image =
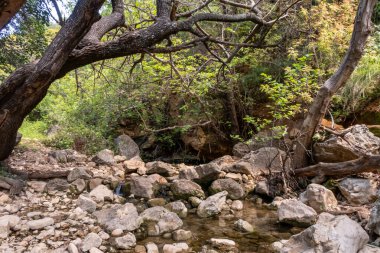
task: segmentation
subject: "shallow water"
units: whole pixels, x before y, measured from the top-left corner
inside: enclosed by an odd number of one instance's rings
[[[250,201],[246,200],[244,203],[244,210],[232,214],[229,212],[225,212],[216,217],[208,218],[200,218],[195,214],[190,214],[182,220],[184,221],[183,229],[190,230],[193,234],[193,238],[187,242],[194,252],[200,251],[201,247],[206,244],[206,241],[212,238],[221,238],[230,239],[236,242],[238,245],[239,252],[249,252],[266,253],[270,252],[268,247],[273,242],[283,239],[287,239],[293,234],[299,232],[296,229],[286,226],[277,223],[277,216],[275,211],[257,207]],[[243,219],[252,224],[255,230],[253,233],[244,233],[234,230],[233,223],[240,218]],[[160,246],[161,245],[167,243],[173,243],[173,240],[160,237],[148,237],[143,240],[138,242],[138,244],[144,244],[148,242],[154,242]]]

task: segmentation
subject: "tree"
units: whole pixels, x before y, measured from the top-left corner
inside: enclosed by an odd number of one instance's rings
[[[336,71],[324,84],[319,90],[312,104],[309,109],[306,117],[302,124],[297,145],[293,157],[295,168],[300,168],[305,167],[308,163],[308,156],[311,154],[310,149],[312,142],[312,138],[320,122],[324,116],[327,110],[332,97],[339,89],[345,85],[362,57],[366,43],[371,31],[371,20],[373,11],[377,1],[375,0],[362,0],[359,4],[355,20],[354,28],[351,39],[350,46],[342,62]]]
[[[221,45],[230,44],[242,47],[266,47],[265,38],[270,28],[279,20],[285,17],[288,10],[299,2],[299,0],[294,1],[285,8],[276,8],[282,12],[276,16],[270,11],[265,17],[258,9],[257,4],[253,1],[248,5],[225,0],[220,0],[216,7],[210,7],[212,0],[205,1],[192,9],[185,5],[179,13],[177,1],[165,0],[157,0],[155,5],[157,14],[151,13],[147,20],[140,21],[150,24],[146,26],[125,24],[124,10],[125,6],[123,0],[112,0],[112,13],[101,18],[98,13],[100,7],[104,4],[104,0],[79,0],[76,5],[71,15],[39,60],[19,68],[6,79],[0,86],[0,144],[0,161],[9,156],[15,144],[15,139],[17,131],[24,119],[39,102],[44,98],[51,83],[70,71],[82,66],[101,60],[142,53],[169,53],[193,47],[201,44],[210,51],[209,43],[217,43]],[[243,43],[235,43],[223,41],[204,33],[198,26],[203,22],[225,22],[229,23],[242,22],[250,22],[256,25],[250,35],[251,39]],[[193,39],[180,45],[171,45],[170,36],[183,32],[190,34]],[[124,26],[123,32],[110,41],[101,40],[104,36],[111,31]],[[233,7],[234,12],[218,12],[220,5]],[[168,41],[166,47],[162,44],[164,40]]]
[[[20,9],[24,4],[25,4],[26,0],[1,0],[0,3],[0,31]]]

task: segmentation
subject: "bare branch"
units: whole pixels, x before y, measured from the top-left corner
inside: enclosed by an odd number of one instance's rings
[[[182,17],[189,17],[193,14],[201,10],[209,5],[213,0],[208,0],[196,8],[190,11],[182,13],[176,15],[177,18]]]

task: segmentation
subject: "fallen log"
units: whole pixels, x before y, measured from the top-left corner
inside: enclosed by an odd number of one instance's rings
[[[372,172],[380,169],[380,155],[366,155],[357,159],[344,162],[334,163],[319,163],[315,165],[310,166],[294,170],[294,174],[297,176],[305,176],[309,177],[316,176],[345,176],[352,175],[365,172]]]

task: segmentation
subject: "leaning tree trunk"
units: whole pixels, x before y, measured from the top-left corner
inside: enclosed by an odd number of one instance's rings
[[[100,18],[98,11],[105,0],[79,0],[72,14],[45,52],[42,58],[36,63],[28,64],[14,72],[0,87],[0,161],[8,157],[14,148],[17,131],[24,119],[31,111],[44,97],[50,85],[55,79],[62,67],[66,62],[70,54],[90,29],[92,24]]]
[[[312,138],[320,122],[324,116],[327,110],[332,97],[338,90],[340,88],[345,85],[347,81],[356,67],[364,52],[364,49],[366,42],[371,30],[371,19],[373,10],[377,0],[361,0],[358,9],[355,20],[350,46],[346,54],[346,55],[338,69],[324,84],[320,89],[311,106],[300,130],[300,134],[293,158],[295,168],[301,168],[307,165],[311,152]]]
[[[6,25],[19,10],[25,4],[26,0],[0,0],[0,30],[4,28]]]

